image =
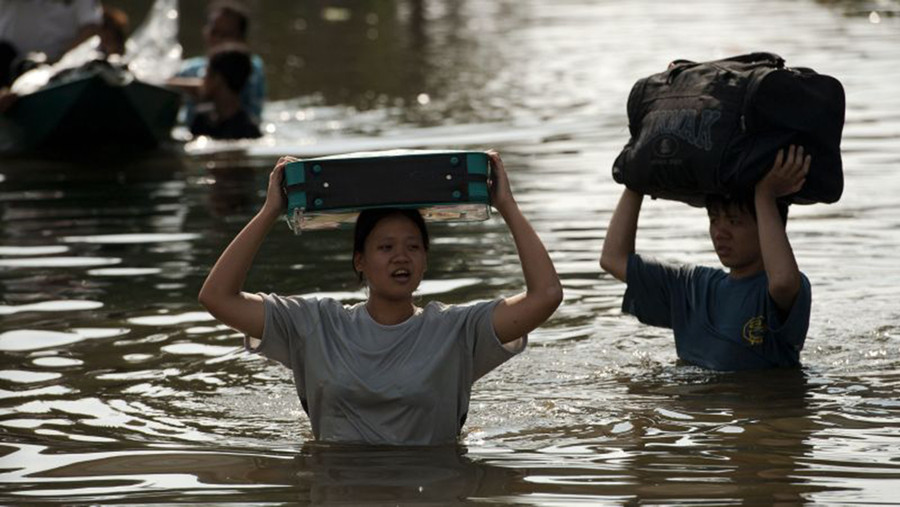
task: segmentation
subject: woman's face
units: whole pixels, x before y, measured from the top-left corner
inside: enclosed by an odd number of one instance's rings
[[[363,253],[355,252],[354,263],[356,269],[364,275],[369,288],[370,297],[380,297],[388,299],[408,301],[420,283],[426,270],[427,258],[426,252],[421,234],[416,224],[408,218],[398,214],[385,217],[379,221],[365,240]]]

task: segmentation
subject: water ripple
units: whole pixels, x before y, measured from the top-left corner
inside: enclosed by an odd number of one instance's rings
[[[200,237],[200,234],[188,233],[174,233],[170,234],[156,233],[136,233],[134,234],[112,234],[81,236],[69,236],[61,238],[61,242],[70,243],[107,244],[113,245],[122,244],[136,244],[159,243],[192,241]]]

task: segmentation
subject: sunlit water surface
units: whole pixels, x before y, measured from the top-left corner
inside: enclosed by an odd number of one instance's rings
[[[900,267],[900,176],[900,19],[892,2],[730,1],[466,1],[376,2],[357,10],[312,8],[293,1],[259,14],[271,32],[255,31],[270,68],[272,101],[266,112],[267,139],[238,149],[193,142],[184,157],[148,159],[104,169],[4,161],[0,177],[0,500],[7,504],[51,500],[70,502],[470,502],[549,504],[648,502],[771,503],[900,503]],[[565,302],[553,318],[531,336],[531,348],[478,383],[459,447],[428,449],[343,448],[315,444],[286,369],[241,351],[239,335],[214,320],[195,302],[199,287],[218,254],[263,201],[265,178],[277,154],[309,155],[394,147],[497,148],[503,152],[517,198],[552,253],[566,290]],[[606,225],[621,188],[610,178],[610,165],[626,139],[625,99],[633,82],[677,58],[708,59],[757,50],[775,51],[792,63],[838,77],[847,89],[847,120],[843,144],[846,190],[839,204],[794,207],[788,229],[799,264],[813,282],[813,312],[801,370],[729,374],[678,365],[669,331],[642,326],[619,310],[624,285],[600,273],[597,260]],[[515,293],[523,284],[511,238],[497,216],[484,223],[433,226],[435,239],[420,299],[454,303]],[[269,235],[246,285],[249,290],[328,294],[352,302],[362,298],[351,271],[347,231],[292,234],[280,225]],[[642,216],[637,249],[669,260],[715,264],[702,210],[671,202],[650,201]]]

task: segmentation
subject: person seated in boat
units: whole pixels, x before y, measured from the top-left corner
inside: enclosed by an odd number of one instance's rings
[[[527,335],[551,316],[562,300],[562,287],[547,250],[515,202],[501,157],[494,151],[488,153],[492,164],[491,201],[505,221],[515,241],[526,287],[525,292],[491,301],[449,305],[433,301],[418,307],[414,295],[428,266],[429,234],[420,212],[414,209],[375,208],[361,212],[355,225],[352,268],[367,289],[368,300],[348,307],[333,299],[244,292],[243,285],[254,258],[270,229],[285,213],[287,201],[283,188],[284,166],[295,158],[282,156],[270,174],[266,199],[261,209],[228,246],[213,267],[200,291],[199,301],[215,318],[244,333],[247,348],[292,369],[296,389],[317,441],[395,445],[455,444],[466,419],[473,383],[526,348]]]
[[[222,44],[212,52],[201,89],[202,109],[198,106],[198,111],[190,125],[190,131],[195,136],[207,136],[218,139],[231,139],[258,138],[262,135],[257,125],[243,107],[240,98],[240,92],[245,86],[251,70],[250,56],[245,47],[237,44]]]
[[[0,88],[11,85],[15,78],[28,70],[32,60],[42,63],[54,64],[69,50],[98,33],[102,18],[102,9],[99,0],[72,0],[63,2],[58,0],[0,0],[0,70]]]
[[[127,14],[120,9],[113,7],[104,5],[102,23],[98,34],[100,39],[99,51],[107,57],[114,55],[124,55],[125,51],[125,44],[129,27],[129,18]]]
[[[786,154],[780,150],[771,169],[747,194],[729,198],[714,196],[708,197],[709,234],[719,260],[729,271],[710,267],[668,264],[635,253],[635,238],[643,195],[626,187],[610,220],[600,259],[602,269],[627,285],[622,304],[623,312],[636,316],[642,323],[673,329],[677,354],[682,361],[713,370],[739,370],[797,366],[808,328],[811,308],[811,289],[809,279],[800,272],[785,231],[788,207],[780,198],[797,192],[804,184],[811,162],[802,147],[789,146]]]
[[[221,44],[232,43],[247,44],[247,34],[249,23],[249,17],[243,5],[232,1],[218,1],[210,6],[203,33],[207,54]],[[186,93],[183,110],[181,114],[184,123],[190,125],[196,112],[203,77],[207,70],[209,61],[208,55],[190,58],[183,62],[180,70],[169,81],[169,85],[177,88]],[[266,91],[266,80],[263,59],[258,54],[251,54],[251,72],[246,85],[241,93],[241,102],[244,109],[258,125],[261,120]]]

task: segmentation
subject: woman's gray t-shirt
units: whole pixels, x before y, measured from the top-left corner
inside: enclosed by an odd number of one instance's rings
[[[284,297],[264,294],[265,325],[261,344],[255,349],[247,339],[247,347],[292,369],[297,392],[309,416],[314,435],[321,441],[398,445],[429,445],[455,442],[467,415],[472,383],[526,348],[527,336],[503,346],[493,330],[492,313],[499,300],[463,305],[446,305],[433,301],[398,325],[382,325],[373,320],[363,302],[349,307],[329,298]]]

